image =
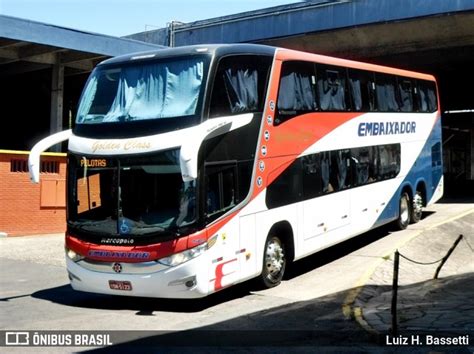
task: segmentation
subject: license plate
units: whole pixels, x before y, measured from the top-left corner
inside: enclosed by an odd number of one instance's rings
[[[110,289],[115,290],[131,291],[132,289],[132,287],[131,282],[127,281],[121,281],[109,280],[109,285]]]

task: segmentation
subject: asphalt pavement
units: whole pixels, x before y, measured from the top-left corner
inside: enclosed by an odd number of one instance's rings
[[[258,292],[248,284],[238,285],[199,301],[134,298],[74,292],[69,286],[64,261],[64,235],[55,235],[0,238],[0,330],[64,330],[77,331],[90,330],[105,331],[116,330],[113,346],[104,348],[8,348],[8,352],[68,352],[84,350],[121,352],[140,352],[147,350],[162,352],[286,352],[411,352],[415,353],[442,352],[472,353],[474,344],[473,320],[474,316],[474,259],[473,246],[474,204],[469,202],[442,202],[427,209],[421,221],[405,230],[394,232],[390,226],[377,229],[295,263],[279,287]],[[398,336],[392,337],[391,304],[394,250],[398,249],[406,257],[421,263],[428,263],[443,257],[460,233],[465,235],[441,270],[439,279],[432,279],[437,264],[427,266],[413,263],[403,258],[400,262],[397,319]],[[391,344],[394,338],[412,338],[417,334],[434,336],[469,336],[469,344],[456,346],[438,346]]]

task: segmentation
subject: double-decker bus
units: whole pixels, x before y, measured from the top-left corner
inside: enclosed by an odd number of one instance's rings
[[[386,223],[393,222],[402,229],[420,220],[423,207],[438,200],[443,192],[440,111],[435,79],[430,75],[273,47],[240,44],[181,47],[123,56],[104,61],[93,71],[83,91],[73,129],[50,136],[36,145],[29,156],[32,180],[38,182],[39,152],[60,141],[68,140],[67,227],[65,244],[67,267],[72,287],[81,291],[110,294],[172,298],[202,297],[253,277],[267,288],[281,283],[287,264]]]

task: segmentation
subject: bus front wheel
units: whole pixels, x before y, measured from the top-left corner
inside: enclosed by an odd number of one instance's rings
[[[397,221],[397,227],[401,230],[405,230],[410,222],[411,211],[410,204],[410,198],[408,194],[409,193],[403,192],[400,197],[399,204],[399,215]]]
[[[260,276],[259,282],[263,287],[267,288],[271,288],[279,285],[283,277],[285,271],[286,265],[286,254],[285,247],[282,241],[278,237],[274,236],[269,236],[266,241],[263,262],[262,272]]]

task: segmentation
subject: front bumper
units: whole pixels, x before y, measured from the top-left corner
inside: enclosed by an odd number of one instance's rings
[[[153,270],[148,272],[146,267],[139,263],[126,263],[116,262],[123,265],[123,272],[119,273],[114,272],[111,266],[109,271],[100,271],[100,267],[93,271],[88,264],[81,265],[84,260],[77,263],[66,257],[66,263],[69,276],[73,289],[80,291],[104,294],[128,296],[167,298],[199,298],[208,295],[209,291],[209,282],[204,254],[180,265],[173,267],[161,266],[157,271],[157,267],[149,268]],[[123,282],[130,282],[132,286],[132,290],[114,290],[109,287],[109,280]]]

